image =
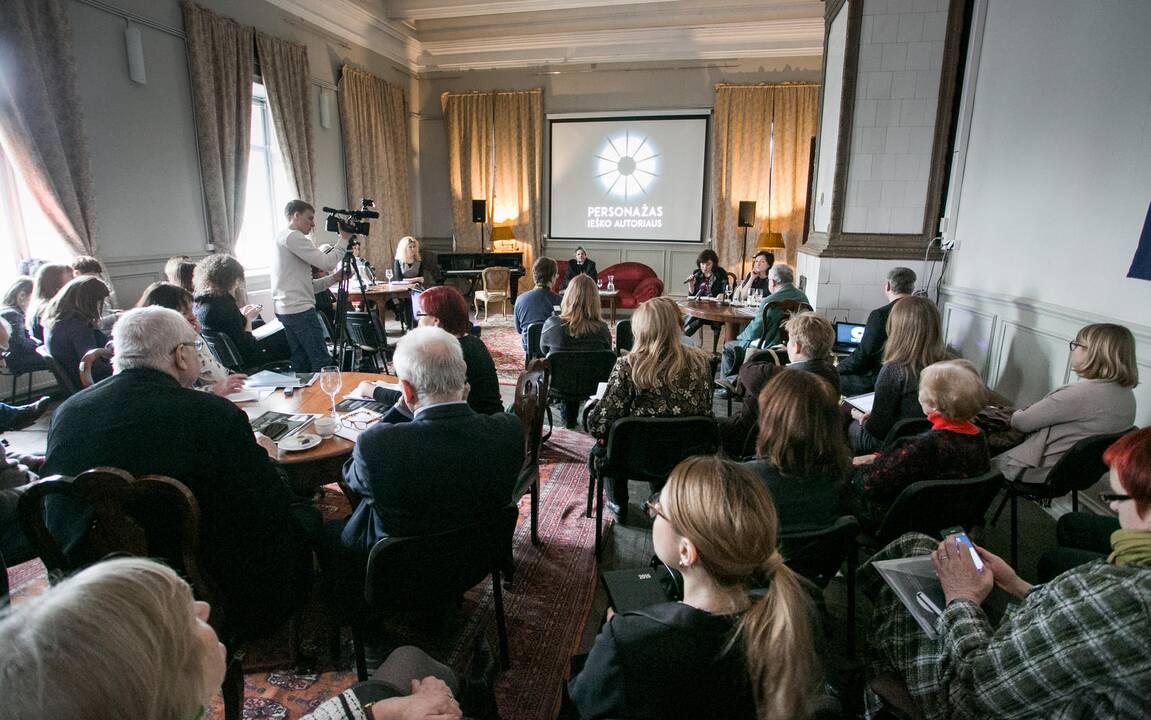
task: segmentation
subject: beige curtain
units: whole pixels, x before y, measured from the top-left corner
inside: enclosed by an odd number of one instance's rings
[[[76,67],[72,52],[71,29],[67,16],[58,0],[4,0],[0,5],[0,108],[0,142],[5,153],[27,183],[41,208],[75,254],[96,255],[92,182],[77,86]]]
[[[306,47],[257,32],[255,37],[261,76],[266,88],[275,130],[290,181],[294,184],[294,197],[314,204],[314,166],[315,156],[312,125],[310,73]]]
[[[542,233],[541,192],[541,148],[543,113],[543,95],[542,88],[519,92],[498,92],[494,94],[493,123],[493,160],[494,171],[491,219],[493,225],[510,225],[524,255],[525,267],[530,267],[539,252]],[[528,287],[532,284],[530,273],[519,281]]]
[[[715,248],[725,268],[741,276],[748,271],[760,232],[782,232],[787,249],[784,257],[777,258],[794,267],[801,237],[808,169],[808,143],[816,128],[819,90],[817,85],[721,85],[716,87],[712,178],[715,183]],[[737,226],[739,201],[756,201],[756,224],[747,230],[746,247],[743,229]]]
[[[362,198],[375,199],[381,218],[373,221],[371,238],[365,245],[364,256],[378,268],[390,267],[394,259],[394,248],[400,238],[411,233],[411,207],[407,101],[404,89],[372,75],[346,65],[341,70],[339,89],[339,104],[344,145],[347,186],[349,207],[358,208]]]
[[[455,249],[460,252],[481,252],[480,231],[472,220],[472,199],[483,199],[487,201],[489,218],[493,211],[492,141],[495,98],[493,93],[474,93],[456,94],[446,92],[440,97],[449,153],[449,176]]]
[[[217,253],[233,253],[242,222],[249,159],[253,68],[253,30],[189,2],[183,2],[182,6],[202,183],[209,235]]]

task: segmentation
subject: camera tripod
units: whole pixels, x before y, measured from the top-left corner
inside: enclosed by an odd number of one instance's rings
[[[353,253],[353,245],[356,241],[356,236],[352,236],[341,262],[341,276],[338,285],[333,327],[333,362],[343,371],[353,371],[352,358],[355,353],[349,353],[349,338],[354,346],[375,348],[384,374],[388,373],[386,334],[379,325],[376,314],[371,312],[368,306],[368,297],[366,287]],[[350,304],[348,295],[350,283],[353,275],[359,289],[365,313],[368,317],[367,327],[358,323],[353,327],[349,327],[347,320]]]

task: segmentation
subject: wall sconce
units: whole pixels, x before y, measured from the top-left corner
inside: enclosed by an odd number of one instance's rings
[[[491,237],[493,248],[493,252],[516,252],[518,248],[518,243],[516,242],[513,229],[509,226],[498,226],[493,228]]]

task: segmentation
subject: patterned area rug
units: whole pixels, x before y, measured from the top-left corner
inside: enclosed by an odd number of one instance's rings
[[[524,354],[519,333],[515,331],[514,322],[511,318],[497,315],[490,316],[488,320],[479,322],[482,328],[481,337],[493,358],[501,385],[514,386],[524,367]]]
[[[540,548],[530,542],[530,504],[526,495],[520,506],[521,515],[514,539],[515,578],[511,589],[504,594],[511,652],[511,668],[500,675],[496,691],[501,717],[507,720],[545,720],[556,715],[571,656],[576,652],[592,602],[597,577],[594,556],[594,525],[583,514],[588,479],[586,459],[592,440],[584,434],[557,428],[543,449],[541,469]],[[248,720],[266,719],[290,720],[304,716],[320,703],[355,683],[349,634],[345,629],[340,659],[333,668],[328,649],[328,628],[321,605],[315,603],[304,613],[302,654],[318,658],[318,672],[297,675],[288,663],[286,635],[250,646],[245,660],[246,686],[243,716]],[[484,582],[466,596],[459,620],[440,642],[420,644],[431,654],[462,672],[466,671],[470,653],[479,634],[487,634],[491,648],[496,648],[491,583]],[[38,560],[12,568],[13,602],[31,602],[48,585],[44,569]],[[339,517],[347,512],[347,503],[333,485],[318,504],[326,517]],[[219,697],[206,717],[216,720],[224,718]]]

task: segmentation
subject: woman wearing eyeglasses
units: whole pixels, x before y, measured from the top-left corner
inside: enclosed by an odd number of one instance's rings
[[[673,471],[658,500],[645,506],[653,517],[653,542],[656,554],[667,565],[678,568],[683,577],[683,599],[613,615],[601,631],[582,669],[568,684],[570,703],[562,717],[572,717],[573,708],[583,720],[603,718],[655,719],[678,718],[724,718],[729,720],[808,717],[820,681],[809,616],[809,602],[795,574],[786,566],[777,546],[778,519],[768,489],[750,469],[717,456],[696,456],[681,462]],[[748,587],[767,587],[766,594],[756,600],[749,597]]]
[[[1110,536],[1110,555],[1061,574],[1044,585],[1030,585],[998,556],[976,546],[984,568],[980,573],[966,547],[957,547],[955,535],[939,542],[924,535],[906,534],[875,556],[874,560],[930,554],[947,602],[935,624],[937,639],[929,639],[890,589],[868,567],[860,572],[860,589],[876,598],[872,636],[873,670],[898,674],[905,682],[921,716],[956,718],[1146,718],[1151,680],[1151,644],[1147,641],[1151,611],[1151,428],[1127,433],[1105,452],[1112,492],[1106,495],[1112,510],[1117,511],[1120,529]],[[994,628],[981,606],[994,585],[1020,600]]]
[[[1136,412],[1135,396],[1132,390],[1138,383],[1134,336],[1129,329],[1116,324],[1104,323],[1085,326],[1069,344],[1071,352],[1071,368],[1082,380],[1056,389],[1041,400],[1012,414],[1011,427],[1029,435],[1021,444],[996,459],[998,466],[1009,480],[1021,479],[1025,482],[1043,482],[1048,470],[1078,441],[1094,435],[1121,432],[1133,426]]]

